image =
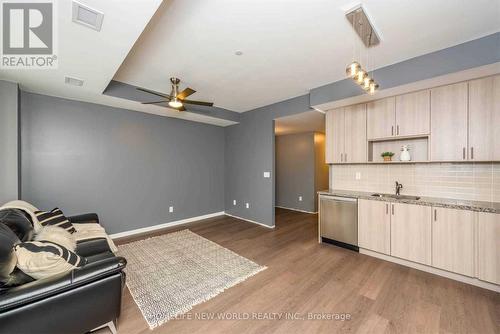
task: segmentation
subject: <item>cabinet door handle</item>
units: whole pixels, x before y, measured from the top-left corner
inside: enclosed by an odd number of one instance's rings
[[[392,215],[394,215],[394,204],[391,204],[392,210]]]
[[[394,133],[394,126],[391,126],[391,134],[393,137]]]
[[[399,125],[397,125],[397,132],[396,130],[398,136],[399,134]]]
[[[434,221],[437,221],[437,209],[434,209]]]
[[[343,162],[344,161],[343,154],[342,152],[341,154],[341,162]]]
[[[474,159],[474,149],[475,148],[471,147],[471,159]]]
[[[386,204],[386,214],[390,213],[389,212],[389,204]]]
[[[463,148],[463,160],[467,159],[466,158],[466,150],[464,146]]]
[[[347,161],[347,153],[344,153],[344,159],[346,163]]]

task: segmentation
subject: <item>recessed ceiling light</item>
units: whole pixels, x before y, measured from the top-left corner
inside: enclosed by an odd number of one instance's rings
[[[240,56],[243,55],[243,52],[240,50],[236,50],[235,53],[236,56]]]
[[[65,79],[65,83],[70,85],[77,86],[83,86],[84,81],[80,79],[73,77],[66,76]]]
[[[86,26],[97,31],[101,30],[104,14],[101,12],[91,8],[76,1],[73,1],[72,12],[72,18],[73,22]]]

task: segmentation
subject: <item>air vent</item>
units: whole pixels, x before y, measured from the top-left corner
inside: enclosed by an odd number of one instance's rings
[[[356,32],[359,36],[367,48],[380,44],[380,39],[375,30],[362,6],[360,5],[346,12],[346,17],[353,27]]]
[[[83,86],[84,81],[80,79],[73,77],[66,76],[65,79],[65,83],[70,85],[79,86]]]
[[[80,24],[100,32],[102,25],[104,14],[103,13],[91,8],[76,1],[73,1],[72,18],[73,22]]]

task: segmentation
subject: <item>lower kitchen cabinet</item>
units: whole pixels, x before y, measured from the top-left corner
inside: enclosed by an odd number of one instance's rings
[[[432,266],[438,268],[468,276],[473,277],[475,273],[474,266],[474,234],[475,212],[470,211],[442,208],[433,208],[432,215]]]
[[[390,235],[391,231],[390,228],[391,224],[390,217],[390,207],[391,203],[382,201],[366,200],[360,199],[358,202],[358,242],[360,247],[384,254],[390,255]]]
[[[478,278],[485,281],[497,284],[500,284],[500,214],[486,213],[478,213],[478,257],[477,255],[478,263]]]
[[[398,203],[391,203],[391,255],[400,258],[428,265],[431,265],[431,214],[432,208],[427,206]]]

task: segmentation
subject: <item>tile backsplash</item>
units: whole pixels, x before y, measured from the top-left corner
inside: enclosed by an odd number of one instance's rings
[[[395,180],[403,184],[402,194],[470,200],[500,202],[500,163],[413,163],[411,164],[401,164],[339,165],[330,165],[330,188],[333,189],[388,193],[395,193]],[[356,179],[357,172],[360,178]]]

